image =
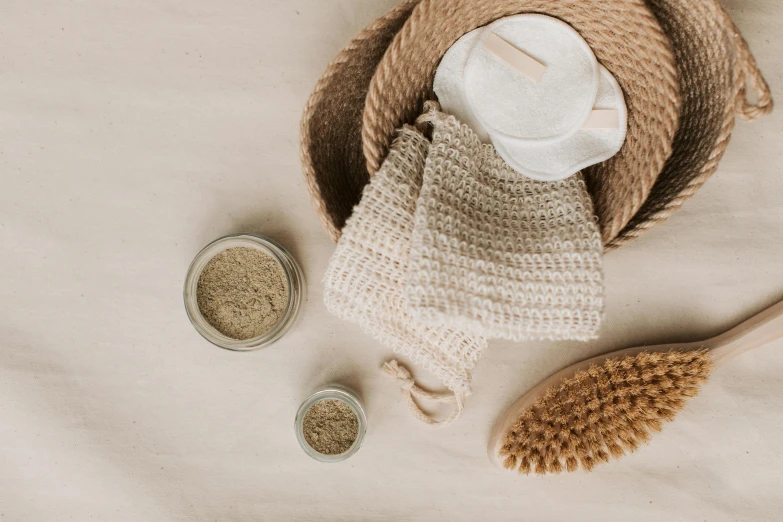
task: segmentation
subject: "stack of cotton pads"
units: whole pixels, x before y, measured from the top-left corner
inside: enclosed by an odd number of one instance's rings
[[[445,55],[435,75],[434,90],[444,111],[452,114],[472,128],[482,141],[493,144],[501,157],[518,173],[542,182],[562,180],[589,166],[609,159],[621,149],[626,136],[627,112],[621,88],[612,75],[598,63],[590,48],[577,32],[568,25],[554,18],[541,15],[519,15],[501,19],[486,27],[467,33]]]

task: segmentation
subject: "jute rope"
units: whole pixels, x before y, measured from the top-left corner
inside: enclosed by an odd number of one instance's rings
[[[429,392],[417,386],[409,371],[395,360],[391,360],[383,365],[382,370],[385,374],[395,379],[400,386],[404,394],[409,412],[418,420],[433,427],[444,427],[459,419],[463,412],[466,397],[455,393],[439,394]],[[455,408],[449,416],[439,421],[426,413],[416,404],[416,399],[443,404],[454,404]]]
[[[680,126],[674,140],[673,152],[643,206],[617,238],[608,244],[607,249],[614,249],[634,240],[657,224],[671,217],[687,200],[693,196],[716,170],[727,148],[738,115],[745,120],[754,120],[770,113],[773,107],[770,90],[759,69],[747,43],[725,10],[715,0],[650,0],[649,4],[672,40],[677,64],[683,101]],[[755,102],[748,99],[749,90],[756,98]]]
[[[728,143],[737,116],[749,121],[770,113],[773,107],[770,92],[745,41],[728,15],[716,0],[649,0],[649,5],[672,43],[683,101],[679,129],[673,140],[673,151],[643,205],[617,238],[608,241],[607,248],[616,248],[638,237],[654,225],[668,218],[682,206],[715,171]],[[361,32],[331,63],[319,81],[306,107],[302,123],[302,157],[306,180],[320,218],[332,239],[338,240],[341,229],[361,194],[361,189],[369,180],[364,157],[361,132],[363,113],[370,82],[385,52],[410,15],[418,0],[406,0]],[[603,191],[612,189],[613,185],[592,182],[589,188],[596,203],[611,197],[623,197],[615,191],[602,196]],[[615,38],[611,24],[606,23],[601,34],[606,38]],[[620,30],[617,37],[638,45],[633,37]],[[623,221],[623,216],[614,219],[603,210],[603,221]],[[634,134],[643,137],[648,131],[640,127]],[[413,57],[413,64],[406,69],[418,67],[418,57]],[[612,162],[601,167],[611,173]],[[395,63],[400,60],[400,49],[390,51],[398,54]],[[572,6],[574,2],[559,1],[564,6]],[[591,171],[591,180],[595,181],[597,174]],[[518,0],[517,5],[532,5]],[[637,92],[645,92],[641,83]]]
[[[301,134],[301,157],[308,188],[321,222],[333,241],[337,241],[345,221],[360,198],[362,189],[369,181],[361,144],[362,111],[369,84],[377,64],[419,0],[403,0],[400,4],[365,28],[329,63],[316,85],[305,106],[300,128]]]
[[[523,12],[536,12],[560,18],[574,27],[593,49],[600,62],[614,74],[624,91],[629,111],[628,137],[622,151],[612,159],[585,172],[595,204],[605,244],[615,238],[643,204],[670,154],[679,116],[679,86],[671,47],[657,20],[643,0],[484,0],[423,0],[414,9],[410,17],[385,54],[372,80],[365,104],[362,138],[369,173],[376,172],[384,158],[397,128],[414,120],[431,93],[434,75],[441,58],[453,43],[465,33],[502,17]]]

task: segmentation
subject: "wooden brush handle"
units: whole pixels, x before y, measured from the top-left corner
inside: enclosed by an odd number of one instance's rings
[[[783,301],[757,315],[724,334],[704,343],[704,347],[710,349],[713,360],[716,367],[721,366],[736,357],[746,352],[783,338]]]
[[[672,350],[683,351],[708,349],[716,367],[721,366],[741,354],[783,338],[783,302],[780,302],[722,335],[706,341],[681,344],[670,344],[657,346],[631,348],[592,358],[569,367],[547,379],[521,397],[499,418],[490,435],[488,451],[491,460],[502,469],[503,464],[500,454],[506,436],[525,410],[533,405],[537,398],[544,395],[548,389],[561,383],[564,379],[573,377],[578,371],[586,370],[592,365],[601,366],[609,359],[624,357],[634,357],[643,352],[668,352]]]

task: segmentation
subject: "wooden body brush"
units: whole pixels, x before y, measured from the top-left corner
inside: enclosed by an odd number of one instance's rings
[[[700,386],[707,380],[712,370],[730,361],[737,356],[783,337],[783,301],[726,333],[707,341],[627,349],[590,359],[567,368],[544,381],[514,403],[499,419],[491,433],[488,450],[490,459],[499,466],[527,474],[532,472],[543,474],[582,469],[589,471],[595,466],[634,451],[667,421],[671,421],[684,407],[686,400],[698,394]]]

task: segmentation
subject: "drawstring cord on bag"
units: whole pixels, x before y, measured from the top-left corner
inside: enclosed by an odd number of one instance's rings
[[[424,390],[417,386],[409,371],[395,360],[391,360],[383,365],[382,369],[384,373],[396,379],[405,395],[407,406],[412,415],[423,423],[436,427],[445,427],[461,417],[464,408],[465,396],[455,393],[449,395],[432,393]],[[437,403],[455,404],[455,409],[449,417],[439,421],[422,411],[414,399],[425,400]]]
[[[467,394],[454,392],[450,394],[438,394],[426,391],[417,386],[408,369],[401,365],[395,359],[383,364],[382,371],[389,376],[395,379],[403,391],[409,412],[418,420],[430,426],[437,427],[444,427],[459,419],[462,415]],[[441,106],[435,101],[427,101],[424,105],[424,112],[415,122],[416,129],[429,140],[432,126],[437,117]],[[455,404],[454,411],[447,417],[439,421],[426,413],[416,404],[416,399],[443,404]]]
[[[438,116],[438,113],[441,108],[439,103],[434,100],[424,102],[422,114],[416,119],[415,124],[416,127],[423,135],[428,136],[428,134],[431,130]]]

